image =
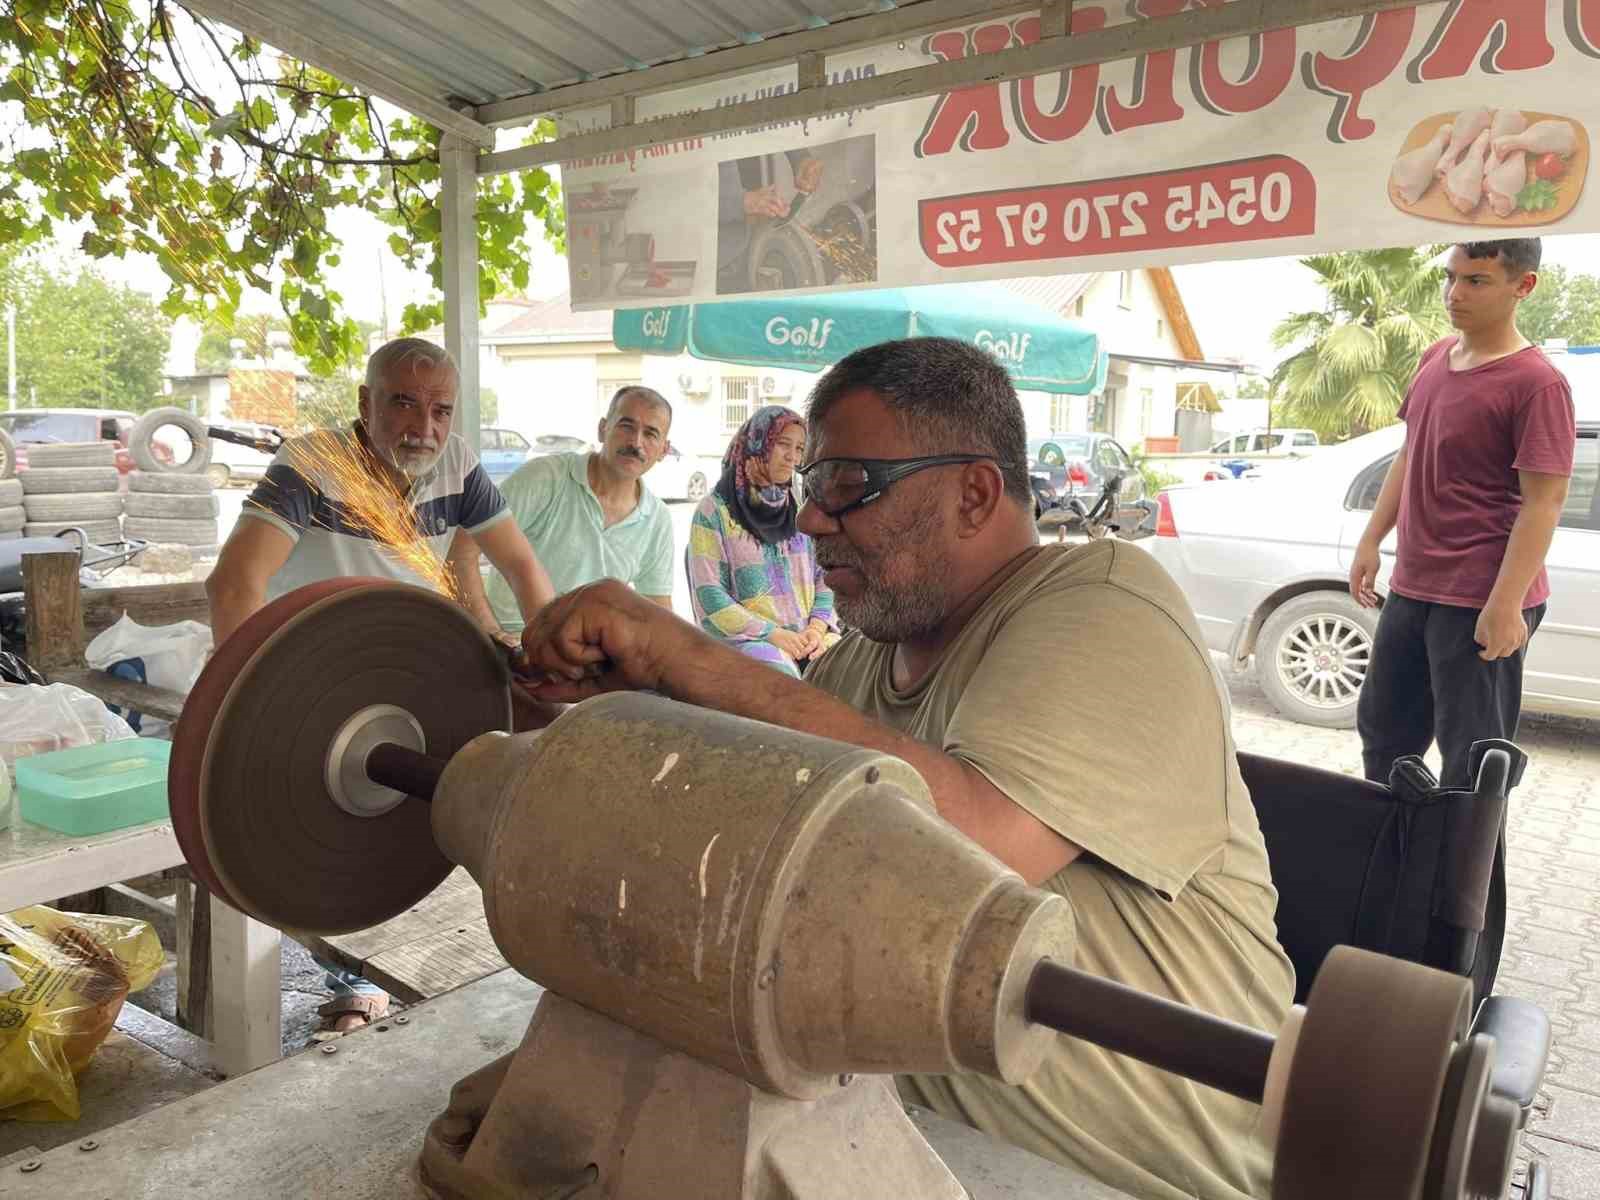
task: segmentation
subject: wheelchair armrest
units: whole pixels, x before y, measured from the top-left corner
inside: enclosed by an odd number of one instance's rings
[[[1521,1111],[1524,1125],[1539,1088],[1546,1068],[1551,1036],[1549,1019],[1542,1009],[1528,1001],[1504,996],[1491,996],[1482,1001],[1471,1031],[1494,1038],[1496,1049],[1489,1086],[1491,1093],[1513,1101]]]

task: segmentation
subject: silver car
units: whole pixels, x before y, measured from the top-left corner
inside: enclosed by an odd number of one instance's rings
[[[1378,611],[1360,608],[1348,594],[1348,571],[1388,468],[1403,441],[1404,427],[1397,425],[1320,451],[1307,461],[1230,484],[1176,487],[1161,494],[1157,536],[1144,543],[1186,592],[1212,650],[1225,653],[1236,671],[1253,666],[1263,689],[1281,713],[1307,724],[1352,728],[1358,695],[1369,664]],[[1547,560],[1552,592],[1544,621],[1530,646],[1524,676],[1524,707],[1600,719],[1600,410],[1586,412],[1581,402],[1575,469],[1569,493]],[[1393,563],[1394,535],[1385,541],[1378,588],[1385,591]]]

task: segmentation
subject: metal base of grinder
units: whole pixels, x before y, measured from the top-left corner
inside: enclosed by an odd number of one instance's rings
[[[888,1076],[841,1077],[835,1093],[811,1102],[780,1098],[547,991],[520,1049],[462,1080],[452,1092],[450,1107],[428,1129],[420,1162],[422,1184],[430,1200],[479,1200],[483,1197],[564,1196],[584,1200],[650,1200],[685,1194],[750,1199],[779,1196],[810,1200],[843,1196],[913,1196],[923,1200],[965,1200],[966,1192],[906,1116]]]

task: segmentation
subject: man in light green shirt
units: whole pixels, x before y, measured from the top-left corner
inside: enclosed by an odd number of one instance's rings
[[[668,401],[652,389],[635,385],[618,390],[598,431],[602,450],[541,456],[524,464],[499,486],[513,517],[548,570],[557,595],[602,578],[616,578],[670,610],[672,597],[673,543],[670,515],[663,502],[644,485],[642,478],[666,453],[672,412]],[[498,572],[490,574],[486,601],[497,626],[514,633],[522,630],[523,616],[509,585]],[[468,597],[475,611],[482,597]]]

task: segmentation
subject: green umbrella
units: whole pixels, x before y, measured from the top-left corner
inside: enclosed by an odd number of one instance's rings
[[[1018,389],[1080,395],[1098,392],[1105,384],[1107,361],[1095,332],[1032,304],[1001,285],[979,283],[834,293],[619,310],[614,313],[613,336],[617,348],[659,354],[688,353],[702,359],[754,366],[820,370],[858,349],[884,341],[914,336],[943,336],[973,343],[989,351],[1006,367]]]

